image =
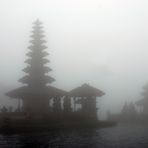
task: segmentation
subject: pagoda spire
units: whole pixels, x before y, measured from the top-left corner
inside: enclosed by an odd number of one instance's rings
[[[51,83],[55,81],[55,79],[50,76],[49,76],[46,74],[52,70],[52,69],[44,65],[48,63],[49,63],[49,59],[48,61],[45,57],[49,55],[48,54],[45,50],[47,47],[43,44],[47,42],[43,39],[44,37],[44,32],[42,29],[42,22],[38,20],[37,20],[32,24],[34,24],[33,29],[31,37],[32,38],[30,42],[31,44],[31,46],[29,46],[30,51],[26,54],[28,57],[28,59],[24,62],[28,64],[28,66],[22,70],[26,73],[28,74],[18,81],[24,84],[28,84],[29,87],[34,87],[34,89],[38,87],[45,87],[46,85]]]

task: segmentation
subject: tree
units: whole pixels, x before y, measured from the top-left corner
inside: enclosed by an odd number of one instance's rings
[[[135,117],[137,115],[137,111],[134,103],[131,102],[129,105],[129,114],[131,117]]]
[[[129,107],[127,103],[125,103],[121,111],[122,115],[127,116],[129,112],[127,111],[129,111]]]
[[[121,117],[123,121],[128,121],[132,122],[136,120],[137,118],[137,111],[134,103],[130,102],[132,103],[127,104],[126,102],[124,105],[121,112]]]
[[[142,113],[144,114],[148,114],[148,84],[147,84],[143,87],[143,91],[142,94],[143,98],[135,103],[137,104],[137,105],[142,107]]]

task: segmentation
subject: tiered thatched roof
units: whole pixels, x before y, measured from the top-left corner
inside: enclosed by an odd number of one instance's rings
[[[22,87],[21,87],[11,91],[5,94],[8,96],[12,98],[23,98],[28,97],[34,95],[32,96],[36,95],[34,96],[41,96],[39,95],[47,97],[48,96],[49,98],[53,97],[57,97],[57,96],[61,97],[67,95],[67,92],[65,91],[52,86],[48,86],[45,88],[41,90],[40,88],[30,89],[29,87],[26,86]]]
[[[83,84],[83,85],[72,90],[68,93],[70,95],[68,96],[75,97],[100,97],[106,94],[102,91],[87,84]]]

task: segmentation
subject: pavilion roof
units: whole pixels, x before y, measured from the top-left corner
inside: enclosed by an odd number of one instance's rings
[[[87,84],[83,84],[83,85],[72,90],[68,93],[70,95],[68,96],[75,97],[92,97],[90,96],[94,97],[92,96],[96,97],[100,97],[106,94],[102,91]]]
[[[12,98],[20,98],[27,97],[35,95],[39,95],[47,97],[50,96],[48,97],[53,97],[62,96],[60,97],[67,95],[67,92],[65,91],[52,86],[48,86],[43,89],[38,88],[32,89],[28,88],[30,87],[24,86],[19,88],[18,88],[7,93],[5,94],[8,96]]]

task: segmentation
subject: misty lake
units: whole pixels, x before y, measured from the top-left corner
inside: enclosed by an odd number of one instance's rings
[[[43,133],[33,133],[14,135],[0,135],[0,148],[52,148],[147,148],[148,146],[148,126],[132,125],[118,125],[118,126],[110,128],[94,129],[89,129],[69,130],[64,131],[62,130],[54,131],[54,130],[49,132]]]

